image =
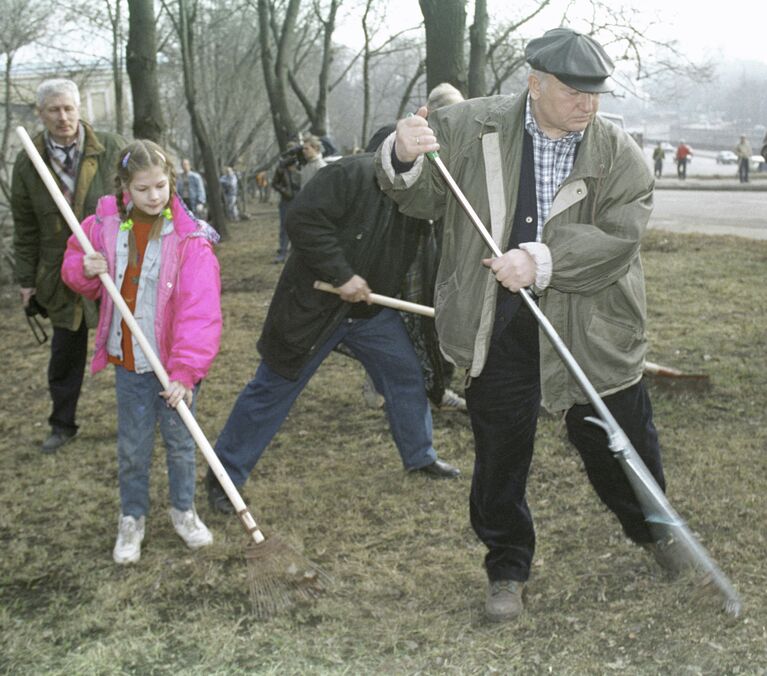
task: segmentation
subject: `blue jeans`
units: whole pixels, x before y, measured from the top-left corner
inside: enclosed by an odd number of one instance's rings
[[[195,491],[195,457],[196,445],[190,433],[175,409],[169,407],[159,393],[163,388],[154,373],[138,374],[116,365],[115,377],[118,411],[118,473],[122,514],[138,518],[149,513],[149,472],[154,444],[155,428],[158,421],[165,446],[171,506],[183,511],[193,508]],[[195,387],[191,410],[194,414],[199,385]]]
[[[405,468],[410,471],[431,464],[437,459],[432,444],[432,420],[420,365],[399,314],[386,307],[371,319],[345,319],[304,367],[295,381],[279,376],[262,360],[254,377],[241,392],[215,446],[216,452],[236,487],[243,484],[287,416],[294,402],[327,355],[342,341],[370,374],[377,389],[385,398],[389,425]]]

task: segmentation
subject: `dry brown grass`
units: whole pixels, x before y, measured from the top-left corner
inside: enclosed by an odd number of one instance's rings
[[[87,378],[80,410],[82,435],[53,458],[40,455],[48,408],[45,378],[47,350],[34,345],[10,287],[0,297],[4,385],[1,391],[0,482],[0,672],[51,674],[421,673],[692,674],[764,674],[767,663],[767,575],[764,569],[767,461],[765,395],[767,380],[767,295],[764,291],[767,243],[651,232],[645,244],[653,361],[711,375],[712,387],[705,392],[679,392],[653,385],[656,420],[661,434],[671,501],[733,581],[744,599],[744,618],[730,622],[706,599],[697,599],[689,583],[666,583],[650,560],[627,542],[591,492],[578,461],[552,418],[542,421],[529,489],[539,542],[525,617],[511,626],[489,626],[482,618],[484,583],[481,548],[468,525],[467,496],[472,464],[472,436],[464,417],[435,413],[435,444],[441,455],[463,469],[459,482],[436,482],[403,474],[382,413],[361,407],[362,368],[349,358],[333,354],[310,384],[248,484],[244,493],[257,518],[330,571],[335,587],[317,601],[265,622],[256,621],[249,609],[243,533],[237,520],[210,514],[200,488],[197,507],[217,538],[212,548],[193,554],[184,549],[165,516],[167,489],[162,453],[156,458],[152,488],[153,507],[140,564],[124,569],[110,561],[118,508],[115,460],[115,415],[111,373]],[[276,246],[276,213],[272,207],[231,228],[231,239],[219,248],[224,282],[225,331],[223,348],[199,401],[200,424],[213,441],[237,394],[256,367],[255,342],[280,268],[270,263]]]

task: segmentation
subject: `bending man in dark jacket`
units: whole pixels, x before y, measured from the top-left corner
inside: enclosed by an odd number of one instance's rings
[[[406,470],[441,478],[457,477],[459,470],[438,459],[432,445],[432,421],[419,362],[397,311],[360,302],[367,301],[372,289],[386,296],[398,293],[426,223],[403,216],[377,185],[372,154],[349,156],[325,167],[295,198],[287,214],[287,227],[294,249],[279,279],[258,345],[262,360],[253,379],[241,392],[214,449],[236,486],[241,486],[290,411],[291,406],[326,356],[340,343],[344,343],[370,374],[378,391],[384,394],[391,432]],[[210,506],[225,513],[233,509],[210,470],[206,480]],[[340,297],[313,289],[314,280],[327,281],[340,289]],[[393,127],[377,132],[367,149],[374,150]]]

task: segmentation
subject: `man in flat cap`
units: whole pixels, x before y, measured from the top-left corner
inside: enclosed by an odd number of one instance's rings
[[[664,481],[656,430],[642,376],[646,348],[644,279],[638,250],[653,206],[653,178],[638,147],[626,132],[596,116],[601,93],[612,91],[613,62],[593,38],[559,27],[528,43],[525,56],[531,67],[527,90],[517,97],[501,96],[468,100],[427,115],[425,109],[400,122],[377,154],[378,181],[406,214],[419,218],[444,218],[445,234],[435,296],[436,320],[441,347],[449,359],[467,371],[466,397],[475,440],[475,462],[470,501],[471,523],[488,550],[485,565],[489,581],[485,613],[492,622],[513,619],[523,610],[522,590],[529,576],[535,545],[533,522],[525,495],[540,405],[564,413],[569,437],[582,457],[589,480],[603,502],[616,515],[628,538],[650,550],[662,565],[670,566],[665,550],[653,538],[627,478],[610,451],[605,433],[586,419],[597,414],[548,341],[540,340],[537,322],[517,292],[528,287],[662,488]],[[424,153],[436,150],[505,254],[488,258],[488,249]]]

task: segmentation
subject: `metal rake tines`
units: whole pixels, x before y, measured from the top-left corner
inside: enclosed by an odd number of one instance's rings
[[[269,537],[261,544],[249,544],[247,552],[249,591],[254,614],[261,619],[267,619],[280,612],[293,606],[298,602],[306,602],[314,600],[328,588],[332,581],[329,575],[316,564],[305,557],[288,544],[276,537]]]

